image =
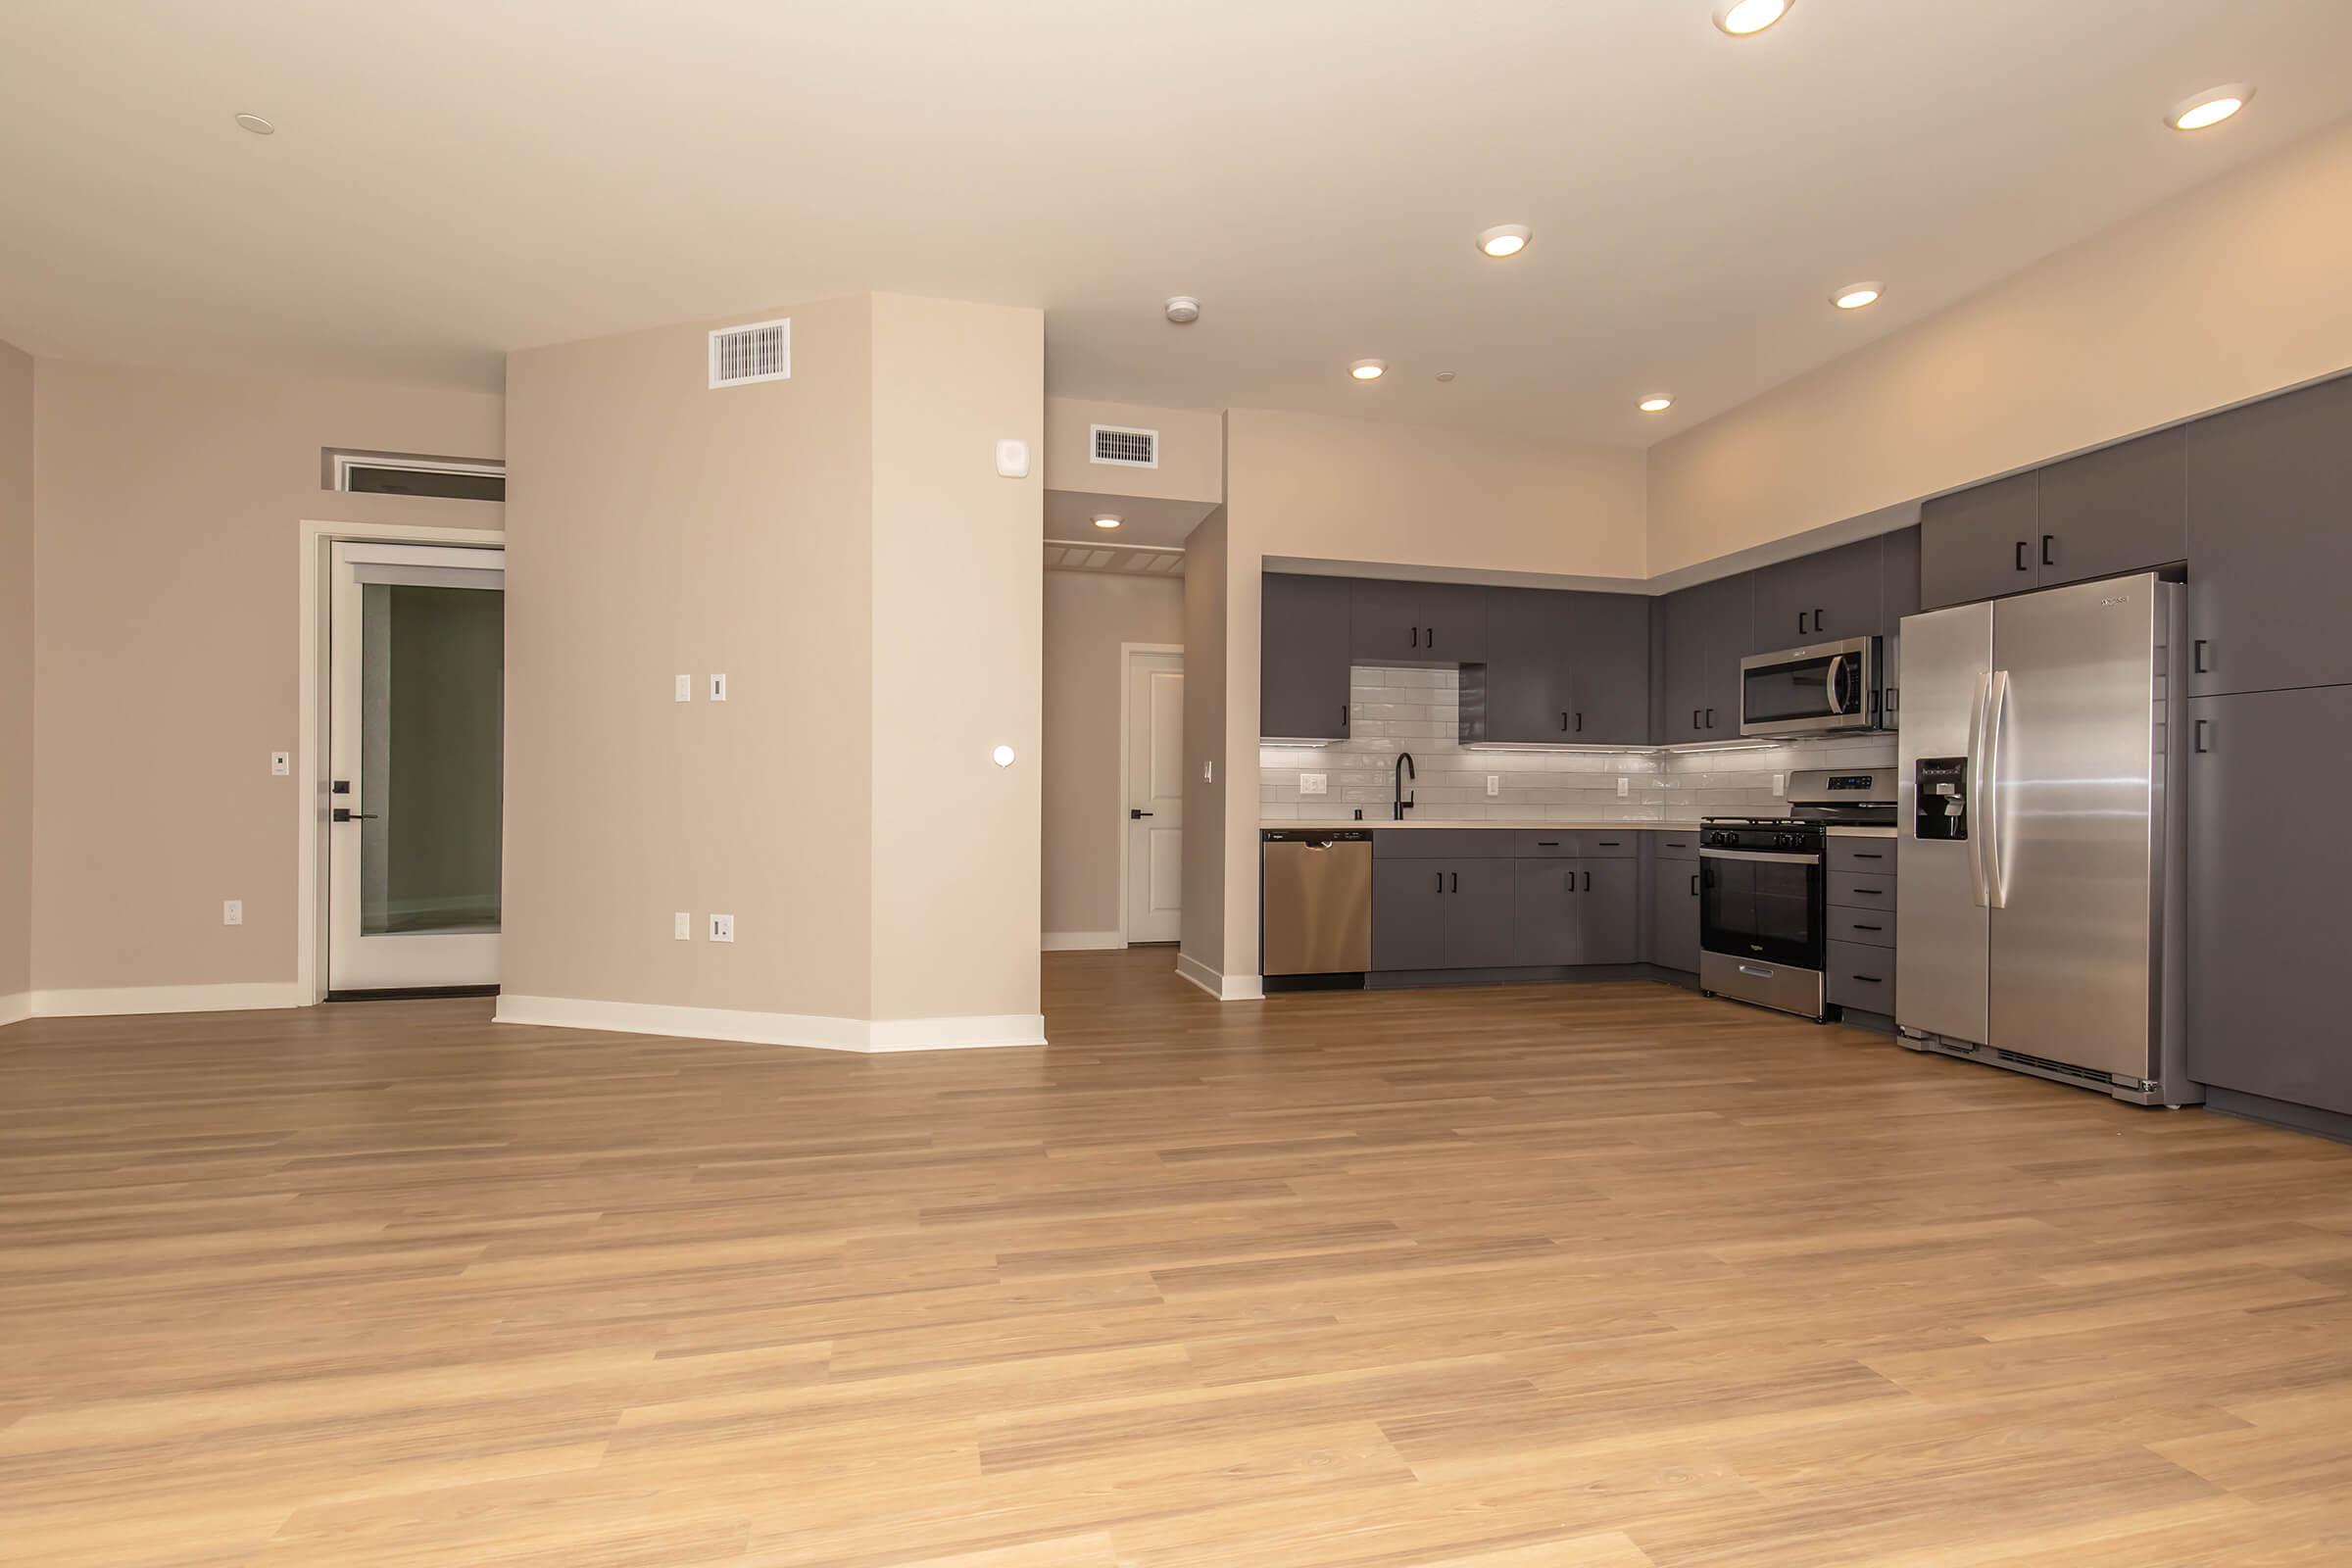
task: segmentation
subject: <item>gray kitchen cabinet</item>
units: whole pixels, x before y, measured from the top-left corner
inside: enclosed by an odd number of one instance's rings
[[[1890,728],[1900,725],[1901,620],[1921,611],[1921,529],[1916,525],[1885,536],[1882,563],[1883,622],[1886,640],[1881,677],[1883,685],[1883,722]]]
[[[1898,840],[1891,836],[1886,837],[1832,833],[1827,840],[1826,864],[1829,873],[1853,872],[1888,878],[1896,873]]]
[[[1260,735],[1266,738],[1343,740],[1350,734],[1350,582],[1344,578],[1269,573],[1262,578],[1261,603]]]
[[[2197,696],[2352,683],[2352,639],[2344,636],[2342,608],[2352,576],[2352,377],[2345,377],[2198,420],[2186,428],[2184,460],[2189,590],[2186,597],[2191,658],[2190,693]]]
[[[1495,590],[1468,585],[1361,579],[1352,581],[1350,596],[1350,652],[1354,662],[1414,665],[1474,663],[1484,662],[1490,599]]]
[[[2038,480],[2038,535],[2034,557],[2038,586],[2047,587],[2128,573],[2182,561],[2186,556],[2183,488],[2184,431],[2176,427],[2041,468]]]
[[[1658,609],[1660,648],[1656,741],[1663,745],[1738,737],[1740,730],[1740,661],[1748,651],[1753,628],[1753,573],[1741,573],[1669,594]]]
[[[1924,608],[1936,609],[2032,589],[2039,584],[2039,473],[2028,472],[1929,501],[1922,506],[1920,546],[1921,601]]]
[[[1513,962],[1522,965],[1572,965],[1580,962],[1583,917],[1581,861],[1574,859],[1526,859],[1515,862],[1515,930]]]
[[[2192,740],[2187,761],[2186,1058],[2189,1077],[2195,1082],[2352,1115],[2352,1032],[2344,1024],[2339,975],[2343,960],[2343,889],[2352,883],[2352,842],[2314,829],[2311,783],[2352,770],[2352,685],[2196,698],[2188,704]]]
[[[1833,906],[1826,909],[1827,938],[1831,942],[1888,948],[1895,947],[1895,925],[1892,911]]]
[[[1660,858],[1651,862],[1651,896],[1649,909],[1649,962],[1668,968],[1695,974],[1699,966],[1700,940],[1699,900],[1700,862],[1695,858],[1668,858],[1662,850]]]
[[[1641,894],[1642,862],[1638,856],[1612,858],[1588,858],[1578,863],[1582,876],[1578,898],[1584,901],[1579,907],[1580,925],[1577,963],[1592,965],[1630,964],[1641,960]]]
[[[1897,885],[1895,875],[1859,873],[1831,869],[1827,876],[1826,904],[1830,906],[1882,910],[1891,913],[1897,906]]]
[[[1831,1005],[1855,1008],[1891,1017],[1896,1011],[1895,954],[1891,948],[1830,940],[1826,946],[1825,994]]]
[[[1375,971],[1497,967],[1514,963],[1515,899],[1515,861],[1505,858],[1382,858],[1376,843],[1374,869],[1372,960]]]
[[[1753,627],[1746,653],[1767,653],[1825,641],[1878,635],[1883,631],[1882,541],[1876,537],[1758,569],[1754,574]]]
[[[1651,600],[1643,595],[1590,593],[1565,594],[1570,610],[1563,635],[1562,656],[1568,675],[1569,713],[1568,738],[1573,742],[1600,745],[1642,745],[1649,743],[1649,662]]]

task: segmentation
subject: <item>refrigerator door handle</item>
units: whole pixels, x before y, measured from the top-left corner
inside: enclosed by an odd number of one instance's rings
[[[1968,838],[1968,856],[1974,906],[1989,908],[1984,851],[1987,828],[1984,721],[1988,704],[1989,674],[1977,675],[1968,729],[1969,745],[1968,809],[1977,819],[1978,827]]]
[[[1984,826],[1987,906],[1994,909],[2006,908],[2005,859],[2001,834],[2001,797],[2000,750],[2009,689],[2009,671],[1994,670],[1988,680],[1989,692],[1984,726],[1984,790],[1978,801]]]

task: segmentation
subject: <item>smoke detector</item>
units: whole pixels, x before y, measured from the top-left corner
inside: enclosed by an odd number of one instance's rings
[[[1166,299],[1163,312],[1170,322],[1181,325],[1192,323],[1198,319],[1200,313],[1200,304],[1196,298],[1188,296],[1177,296]]]

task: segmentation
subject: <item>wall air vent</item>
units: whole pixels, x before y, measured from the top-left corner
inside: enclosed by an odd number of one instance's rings
[[[1158,431],[1148,429],[1092,424],[1090,428],[1091,462],[1098,464],[1155,468]]]
[[[783,318],[715,329],[710,333],[710,387],[715,389],[790,378],[790,319]]]

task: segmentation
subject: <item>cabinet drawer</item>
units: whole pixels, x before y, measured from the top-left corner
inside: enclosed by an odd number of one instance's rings
[[[1654,855],[1660,859],[1694,860],[1698,858],[1698,833],[1693,830],[1648,830]]]
[[[1504,858],[1516,857],[1518,834],[1511,831],[1468,827],[1460,828],[1399,829],[1375,830],[1374,836],[1375,858],[1427,859]]]
[[[1895,974],[1893,950],[1833,940],[1828,945],[1826,983],[1827,1000],[1834,1004],[1888,1015],[1895,1013]]]
[[[1896,907],[1896,880],[1894,876],[1832,870],[1828,877],[1827,904],[1832,906],[1892,910]]]
[[[1833,906],[1827,909],[1827,937],[1832,944],[1846,943],[1885,948],[1895,946],[1895,923],[1892,911]]]
[[[1827,865],[1831,873],[1847,872],[1891,877],[1896,871],[1897,841],[1893,838],[1834,836],[1827,839]]]
[[[1640,835],[1639,830],[1522,830],[1517,833],[1496,835],[1513,841],[1507,853],[1521,858],[1632,858],[1639,855]]]

